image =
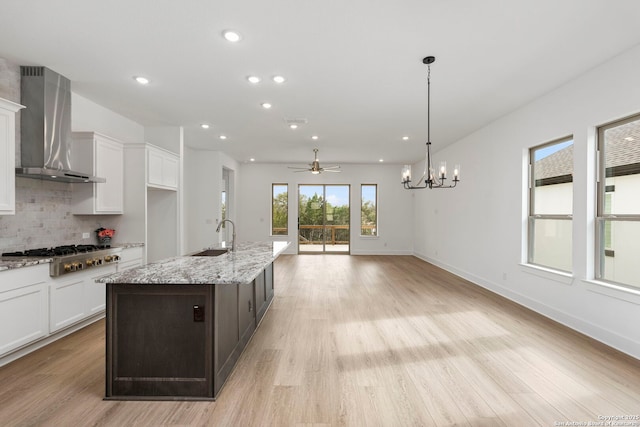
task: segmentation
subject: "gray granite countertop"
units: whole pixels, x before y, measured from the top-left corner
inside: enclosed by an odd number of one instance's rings
[[[125,271],[102,277],[96,281],[103,283],[124,284],[240,284],[249,283],[256,278],[265,267],[276,259],[290,244],[289,242],[242,242],[237,245],[236,252],[231,252],[218,256],[187,256],[175,257],[151,263]],[[219,249],[219,246],[206,249]]]
[[[0,260],[0,271],[2,271],[14,269],[48,263],[52,262],[52,258],[43,258],[25,257],[21,258],[11,257],[2,257]]]

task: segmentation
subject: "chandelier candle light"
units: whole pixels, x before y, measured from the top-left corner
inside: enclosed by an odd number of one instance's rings
[[[430,136],[430,66],[435,60],[435,56],[428,56],[423,59],[423,63],[428,66],[427,80],[428,92],[427,115],[427,131],[426,154],[424,173],[415,186],[411,184],[411,165],[404,165],[402,172],[402,183],[405,189],[411,190],[415,189],[434,188],[454,188],[460,180],[459,178],[460,172],[460,165],[455,165],[452,182],[450,185],[444,185],[447,178],[447,168],[446,161],[441,162],[437,175],[432,165],[430,149],[431,145]]]

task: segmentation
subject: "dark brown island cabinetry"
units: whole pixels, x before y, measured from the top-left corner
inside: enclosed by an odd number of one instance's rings
[[[250,283],[234,284],[140,284],[107,283],[106,378],[106,399],[191,400],[210,400],[215,399],[266,312],[273,298],[273,264],[269,263]]]

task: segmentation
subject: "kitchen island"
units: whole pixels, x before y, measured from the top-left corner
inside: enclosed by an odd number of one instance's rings
[[[267,310],[273,297],[273,262],[288,246],[289,242],[254,242],[238,244],[236,252],[227,252],[214,247],[199,253],[206,256],[185,256],[171,258],[100,278],[107,285],[106,332],[106,399],[201,400],[214,400]]]

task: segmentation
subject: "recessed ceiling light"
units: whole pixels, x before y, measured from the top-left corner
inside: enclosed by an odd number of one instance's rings
[[[383,159],[379,159],[379,162],[384,162],[384,160]]]
[[[274,82],[280,84],[285,82],[286,80],[283,76],[279,75],[275,75],[277,76],[273,76],[273,78],[272,78]]]
[[[265,109],[269,109],[272,108],[272,104],[268,103],[269,102],[265,102],[260,105]]]
[[[296,124],[291,124],[289,125],[290,129],[297,129],[298,127],[298,125]]]
[[[202,125],[201,123],[201,128],[204,129],[209,129],[210,125],[208,124],[203,123]]]
[[[318,140],[319,137],[317,135],[313,135],[311,138],[314,140]]]
[[[134,78],[138,83],[142,85],[146,85],[150,83],[150,81],[149,79],[142,76],[134,76]]]
[[[231,30],[224,30],[222,34],[223,36],[227,41],[235,43],[241,40],[241,38],[240,34],[235,31]]]
[[[250,162],[255,162],[255,158],[250,158],[250,160],[249,158]]]
[[[225,135],[220,135],[219,138],[221,140],[226,140],[227,138],[227,136]]]
[[[248,76],[247,79],[250,83],[255,84],[259,83],[262,80],[259,77],[255,76]]]
[[[636,140],[632,137],[625,137],[624,139],[627,141],[633,141]]]
[[[410,138],[407,136],[403,136],[402,139],[406,141],[407,140]]]

